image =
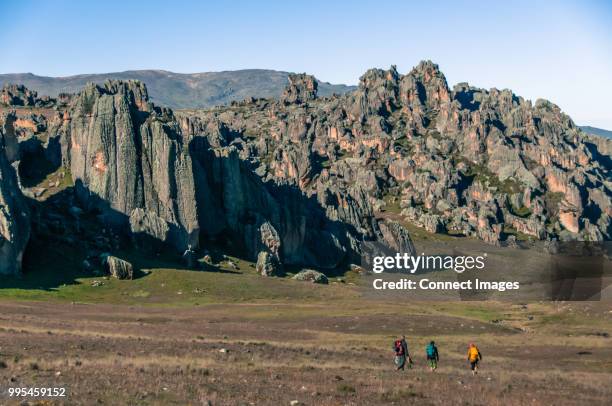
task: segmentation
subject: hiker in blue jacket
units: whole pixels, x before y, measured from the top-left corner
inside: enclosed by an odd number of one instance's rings
[[[437,346],[436,346],[434,341],[431,341],[426,347],[426,354],[427,360],[429,364],[431,372],[433,372],[436,368],[437,370],[437,365],[439,360],[439,356]]]

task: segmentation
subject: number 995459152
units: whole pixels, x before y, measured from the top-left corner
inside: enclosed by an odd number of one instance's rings
[[[66,397],[66,388],[60,387],[9,387],[5,393],[10,397],[15,397],[13,398],[22,397],[22,398],[31,397],[37,398],[44,397]]]

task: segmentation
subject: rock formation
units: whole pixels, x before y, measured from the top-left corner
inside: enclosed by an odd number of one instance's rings
[[[49,97],[49,96],[38,97],[37,92],[28,89],[22,85],[12,85],[6,84],[0,91],[0,105],[7,106],[44,107],[52,107],[56,105],[57,100]]]
[[[213,128],[223,130],[215,139],[234,149],[243,162],[249,162],[263,182],[291,184],[316,200],[328,218],[350,226],[365,238],[379,238],[381,234],[378,225],[372,226],[372,217],[391,217],[416,224],[431,232],[444,232],[477,237],[495,245],[511,236],[538,239],[595,240],[610,239],[612,235],[611,210],[610,156],[609,149],[588,139],[558,107],[542,99],[533,104],[507,90],[483,90],[461,83],[450,89],[437,65],[426,60],[404,76],[393,67],[388,70],[372,69],[363,75],[358,89],[354,93],[328,99],[300,99],[303,89],[313,88],[304,76],[292,79],[280,103],[269,100],[254,100],[230,107],[178,115],[184,133],[200,136]]]
[[[107,273],[111,276],[117,279],[123,280],[128,279],[132,280],[134,276],[134,272],[132,264],[126,261],[114,256],[106,254],[102,256],[101,261],[105,271]]]
[[[313,270],[309,269],[305,269],[294,275],[292,279],[300,281],[307,281],[312,283],[323,284],[328,284],[328,278],[323,273]]]
[[[278,258],[269,252],[265,251],[261,251],[257,256],[256,269],[257,273],[263,276],[278,276],[280,272],[281,268]]]
[[[70,169],[76,184],[77,194],[85,207],[96,207],[103,211],[109,223],[130,223],[135,234],[145,233],[173,245],[182,252],[190,245],[197,248],[199,232],[191,162],[186,141],[182,137],[171,111],[157,108],[148,101],[146,88],[139,82],[119,82],[107,82],[104,88],[91,84],[72,100],[67,113],[50,131],[61,133],[63,162]]]
[[[245,153],[242,135],[218,121],[192,117],[176,117],[172,111],[154,106],[148,99],[146,88],[140,82],[126,81],[107,82],[104,87],[90,85],[73,98],[65,113],[50,124],[49,133],[61,139],[61,159],[73,175],[77,198],[84,209],[101,211],[105,223],[128,228],[139,248],[161,249],[155,242],[173,245],[179,253],[197,248],[201,239],[224,239],[242,248],[247,258],[260,258],[262,272],[269,274],[278,273],[283,264],[295,264],[327,268],[334,268],[349,260],[355,261],[359,254],[358,241],[364,238],[376,238],[376,223],[365,192],[359,187],[349,191],[335,190],[332,184],[321,190],[321,198],[307,193],[280,172],[277,178],[264,178],[257,173],[258,168]],[[302,173],[303,183],[311,176],[310,159],[307,155],[303,161],[307,167],[295,162],[295,169],[278,167],[278,171]],[[302,77],[290,86],[317,90],[313,77]],[[286,152],[291,159],[299,158],[305,151],[296,147]],[[314,94],[299,90],[300,100],[313,100]],[[324,193],[329,195],[330,202],[322,201]]]
[[[316,99],[318,87],[318,83],[313,76],[304,74],[290,74],[288,78],[288,84],[283,92],[281,96],[281,102],[288,104],[301,104]]]
[[[17,156],[15,135],[12,126],[12,117],[7,118],[0,118],[0,275],[14,275],[20,273],[24,250],[29,239],[30,229],[29,209],[20,189],[15,169],[12,164],[16,160]]]
[[[588,139],[556,105],[540,99],[533,104],[507,90],[483,90],[461,83],[450,89],[438,66],[426,60],[403,76],[393,66],[389,70],[371,69],[361,77],[358,89],[349,94],[318,99],[316,79],[307,75],[292,75],[281,99],[253,99],[207,110],[173,111],[155,106],[149,99],[146,87],[138,81],[109,81],[103,86],[89,85],[45,122],[47,144],[55,139],[61,148],[44,147],[49,159],[70,169],[80,207],[89,212],[98,213],[104,224],[128,231],[139,248],[159,250],[171,244],[179,255],[198,248],[199,242],[223,241],[257,263],[258,272],[268,275],[278,273],[285,264],[326,270],[359,262],[363,242],[380,242],[396,251],[414,252],[411,238],[402,224],[411,223],[432,232],[472,236],[493,244],[520,239],[608,240],[612,237],[611,160],[609,147]]]

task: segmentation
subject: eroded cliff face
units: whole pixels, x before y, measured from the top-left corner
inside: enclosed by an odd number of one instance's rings
[[[319,100],[314,97],[290,103],[285,99],[280,103],[269,100],[252,100],[224,108],[179,115],[184,132],[191,134],[205,133],[212,121],[226,128],[242,158],[257,167],[256,172],[266,181],[284,180],[317,199],[329,216],[351,225],[367,236],[375,230],[368,228],[372,210],[392,214],[433,232],[449,232],[477,237],[494,244],[509,238],[604,240],[612,238],[611,209],[610,157],[607,149],[590,141],[558,107],[547,101],[539,100],[534,105],[508,90],[481,90],[462,83],[450,90],[437,65],[427,61],[421,63],[406,75],[399,74],[394,67],[387,71],[372,69],[362,76],[359,88],[351,94]],[[312,87],[306,76],[294,77],[288,87],[302,86],[304,91],[290,89],[287,94],[302,94]]]
[[[197,247],[201,239],[213,239],[231,243],[254,260],[262,251],[271,253],[280,263],[305,265],[323,268],[334,268],[347,261],[358,261],[360,239],[376,239],[377,223],[365,194],[359,187],[342,191],[327,184],[319,194],[307,194],[296,184],[282,175],[284,169],[278,168],[279,177],[265,179],[257,173],[257,168],[244,152],[240,134],[214,120],[206,123],[200,120],[177,119],[172,111],[155,107],[149,102],[145,88],[140,82],[108,82],[103,88],[91,84],[73,99],[65,114],[51,124],[50,133],[60,135],[64,164],[70,168],[79,200],[84,208],[101,210],[107,223],[128,224],[135,237],[145,237],[172,244],[180,251]],[[297,83],[302,79],[309,81],[308,91],[297,91],[296,103],[305,103],[316,95],[316,86],[310,77],[295,77]],[[305,179],[310,175],[298,164],[286,170]],[[295,159],[308,151],[298,146],[288,153]],[[204,126],[196,131],[188,131],[189,125]],[[306,155],[301,161],[308,166],[310,158]]]
[[[253,260],[262,258],[258,267],[267,274],[286,264],[329,269],[359,261],[363,241],[377,241],[402,250],[414,251],[408,232],[399,223],[409,222],[432,232],[473,236],[494,244],[517,238],[580,240],[609,240],[611,236],[611,159],[608,146],[589,140],[558,107],[542,99],[533,104],[507,90],[481,90],[459,83],[451,91],[437,65],[426,61],[403,76],[394,69],[368,71],[362,76],[358,90],[346,95],[318,99],[316,81],[309,75],[293,75],[281,99],[251,99],[212,109],[174,112],[152,105],[142,82],[111,81],[102,86],[91,85],[67,100],[69,106],[41,122],[45,129],[44,154],[70,169],[81,209],[99,211],[103,222],[125,227],[140,248],[149,248],[152,240],[181,252],[213,240],[231,245]]]
[[[18,156],[16,150],[17,142],[13,126],[14,115],[10,114],[0,117],[0,275],[14,275],[20,273],[23,255],[30,235],[30,224],[29,209],[24,197],[21,192],[15,169],[12,164],[17,160]]]
[[[90,85],[74,98],[60,122],[56,122],[50,132],[60,133],[64,163],[71,171],[75,184],[77,196],[86,208],[96,207],[102,211],[109,222],[124,223],[131,217],[131,225],[136,233],[151,234],[161,238],[159,228],[168,229],[163,239],[179,249],[185,249],[190,245],[197,248],[199,232],[191,162],[186,144],[175,122],[171,111],[157,108],[149,102],[146,89],[140,82],[107,82],[104,87]]]
[[[358,240],[362,236],[348,224],[340,222],[329,216],[325,209],[312,197],[306,195],[294,185],[284,181],[264,181],[254,172],[255,168],[247,161],[240,158],[240,149],[223,141],[223,146],[211,147],[209,140],[221,134],[210,133],[193,137],[191,142],[200,210],[199,217],[204,237],[210,239],[229,238],[243,248],[248,257],[256,258],[259,252],[266,251],[276,256],[283,264],[297,264],[333,269],[349,258],[356,262],[358,251]]]

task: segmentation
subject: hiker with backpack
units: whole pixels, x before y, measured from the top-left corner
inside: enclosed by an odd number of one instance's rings
[[[433,372],[436,368],[437,370],[437,365],[439,360],[439,356],[437,346],[436,346],[434,341],[431,341],[426,347],[426,354],[427,360],[429,364],[431,372]]]
[[[478,365],[479,361],[483,358],[479,350],[474,343],[470,343],[469,346],[467,356],[468,361],[470,364],[471,370],[473,375],[476,375],[478,370]]]
[[[393,348],[395,355],[394,362],[398,370],[404,370],[405,364],[408,359],[409,365],[412,365],[412,361],[408,351],[408,346],[404,336],[400,337],[402,338],[396,340],[393,344]]]

